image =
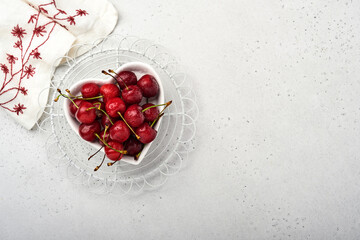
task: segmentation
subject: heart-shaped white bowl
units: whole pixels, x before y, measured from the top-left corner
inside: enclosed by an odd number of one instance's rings
[[[118,73],[124,71],[131,71],[135,73],[138,79],[145,74],[149,74],[155,77],[159,85],[159,92],[158,96],[153,98],[149,98],[149,102],[150,102],[156,105],[164,103],[164,91],[162,83],[160,78],[154,69],[150,65],[140,62],[131,62],[124,64],[115,71]],[[81,80],[72,85],[69,89],[73,95],[81,95],[80,90],[83,84],[91,82],[96,84],[100,86],[104,84],[110,83],[114,83],[114,79],[110,77],[105,79],[98,79],[94,78]],[[65,99],[63,107],[65,115],[66,120],[77,135],[81,138],[78,131],[80,124],[76,119],[72,117],[69,109],[70,99]],[[152,143],[147,143],[149,144],[145,144],[143,149],[138,160],[134,160],[133,156],[124,155],[121,160],[130,164],[137,165],[143,160]],[[98,149],[102,146],[97,142],[89,142],[81,139],[96,149]],[[162,118],[160,118],[153,128],[158,131]],[[141,105],[146,102],[143,100],[140,104]],[[104,149],[101,150],[104,152]]]

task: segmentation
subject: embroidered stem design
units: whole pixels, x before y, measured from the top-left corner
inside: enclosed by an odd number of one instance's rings
[[[37,14],[31,15],[27,23],[34,25],[32,34],[29,42],[27,46],[23,46],[23,39],[25,35],[29,33],[18,24],[12,29],[11,33],[16,39],[13,48],[18,50],[18,57],[16,57],[12,54],[7,54],[7,64],[0,63],[0,71],[2,71],[4,75],[0,90],[0,97],[6,93],[9,94],[9,98],[5,100],[0,101],[0,107],[18,115],[23,113],[26,108],[22,103],[15,104],[11,109],[8,105],[13,104],[14,100],[17,98],[19,93],[23,94],[24,96],[28,95],[28,89],[22,86],[23,81],[34,77],[36,73],[36,68],[29,63],[30,58],[37,59],[42,59],[39,49],[48,41],[56,25],[59,25],[67,29],[65,25],[61,24],[61,21],[65,21],[72,25],[76,25],[75,18],[81,16],[85,16],[89,14],[86,11],[81,9],[76,10],[76,14],[72,15],[68,15],[67,13],[56,6],[55,0],[50,1],[52,2],[42,4],[37,7],[31,6],[37,9]],[[39,25],[39,21],[40,17],[44,17],[44,19],[48,19],[49,21],[43,25]],[[49,7],[53,7],[56,12],[53,16],[50,16],[48,11]],[[34,38],[45,38],[40,44],[34,44]],[[19,82],[14,86],[8,87],[8,84],[16,80]],[[20,61],[20,64],[15,65],[16,61]]]

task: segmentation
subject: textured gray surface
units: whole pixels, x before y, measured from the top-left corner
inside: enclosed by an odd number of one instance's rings
[[[359,1],[302,1],[298,0],[208,1],[122,1],[112,0],[119,10],[121,17],[115,32],[143,37],[168,47],[187,67],[194,79],[200,108],[197,141],[197,151],[192,154],[183,170],[159,189],[134,196],[119,198],[108,196],[95,196],[59,177],[57,171],[47,161],[42,145],[45,139],[16,125],[4,111],[0,111],[0,177],[0,239],[202,239],[360,239],[359,181],[360,177],[359,147],[360,87],[359,83],[360,5]]]

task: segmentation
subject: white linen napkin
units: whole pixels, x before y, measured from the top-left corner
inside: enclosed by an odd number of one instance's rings
[[[118,17],[117,12],[111,4],[105,0],[94,0],[90,1],[80,0],[14,0],[10,1],[0,1],[0,8],[2,12],[0,18],[0,107],[9,113],[13,118],[27,129],[31,129],[35,125],[43,110],[41,106],[45,106],[48,96],[48,92],[42,92],[39,100],[39,93],[50,85],[53,64],[57,64],[59,58],[67,53],[73,44],[92,42],[97,39],[108,35],[115,27]],[[69,54],[72,58],[84,52],[72,50]]]

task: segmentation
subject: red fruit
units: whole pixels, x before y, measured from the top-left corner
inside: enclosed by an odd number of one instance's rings
[[[126,83],[126,86],[136,85],[137,83],[137,79],[136,75],[132,72],[128,71],[123,71],[119,73],[118,73],[116,77],[118,83],[121,89],[127,88],[125,86]],[[124,83],[125,81],[125,85]]]
[[[138,127],[144,122],[145,118],[143,112],[142,114],[142,109],[139,105],[135,104],[127,108],[126,113],[125,111],[124,117],[127,123],[132,127]]]
[[[140,137],[139,140],[141,142],[145,144],[148,143],[152,142],[155,138],[157,134],[157,131],[150,127],[148,123],[144,123],[138,127],[135,131],[138,136]]]
[[[103,131],[101,131],[100,135],[99,133],[100,138],[106,142],[107,142],[111,139],[109,138],[110,136],[109,131],[106,131],[106,134],[104,129]],[[99,143],[103,146],[105,146],[103,142],[100,140],[99,139]]]
[[[95,135],[95,133],[99,134],[101,130],[101,127],[99,122],[97,121],[92,122],[94,123],[87,124],[83,124],[85,123],[80,124],[79,129],[79,133],[82,138],[87,141],[93,142],[93,141],[98,138]]]
[[[75,118],[81,123],[89,124],[95,121],[96,117],[97,117],[95,109],[88,109],[94,107],[91,103],[86,101],[82,101],[76,113],[75,114]]]
[[[114,97],[107,101],[105,107],[106,111],[110,117],[114,117],[115,118],[119,116],[120,115],[116,112],[119,112],[123,115],[126,109],[126,106],[124,102],[121,98],[117,97]]]
[[[140,103],[143,97],[142,93],[140,89],[137,85],[130,85],[132,86],[128,86],[128,88],[123,89],[122,93],[122,97],[125,102],[129,105],[133,104],[137,104]]]
[[[150,122],[152,122],[158,117],[159,113],[159,109],[157,107],[153,107],[151,108],[150,108],[143,112],[145,119],[145,121]],[[143,110],[149,107],[154,106],[154,104],[150,103],[146,103],[148,104],[144,104],[142,107]]]
[[[85,83],[81,88],[81,93],[84,98],[90,98],[98,96],[100,92],[100,90],[99,86],[94,83]]]
[[[88,101],[93,104],[94,107],[98,108],[100,104],[100,109],[104,110],[105,112],[105,105],[102,101],[98,100],[95,99],[95,100]],[[103,116],[105,114],[101,111],[96,109],[96,114],[98,118],[99,116],[99,118]]]
[[[75,114],[78,109],[73,103],[73,102],[70,101],[69,108],[70,112],[73,117],[75,117]],[[73,100],[77,106],[79,106],[83,100],[79,99],[75,99]]]
[[[104,128],[107,124],[107,126],[111,126],[112,125],[108,117],[104,114],[101,119],[101,124]],[[116,120],[115,118],[111,118],[110,116],[111,121],[112,121],[114,124]]]
[[[103,97],[103,102],[105,103],[109,100],[115,97],[119,97],[120,95],[120,91],[118,87],[114,84],[105,84],[101,86],[100,91],[100,92]]]
[[[105,153],[107,157],[111,160],[116,161],[120,160],[122,158],[123,154],[118,152],[114,150],[112,150],[114,149],[118,150],[122,151],[123,149],[123,144],[120,143],[115,141],[111,141],[107,144],[112,147],[113,149],[112,149],[108,147],[106,145],[105,149]]]
[[[125,149],[127,150],[127,154],[133,156],[137,155],[142,149],[143,148],[143,144],[133,137],[130,137],[125,143],[124,145],[126,146]]]
[[[121,143],[125,141],[129,138],[130,134],[130,130],[129,129],[124,122],[119,120],[111,127],[109,132],[110,134],[110,138],[113,140]]]
[[[159,94],[159,86],[156,80],[153,76],[147,74],[147,75],[142,76],[138,82],[137,85],[141,90],[143,94],[143,96],[147,98],[154,97]]]

